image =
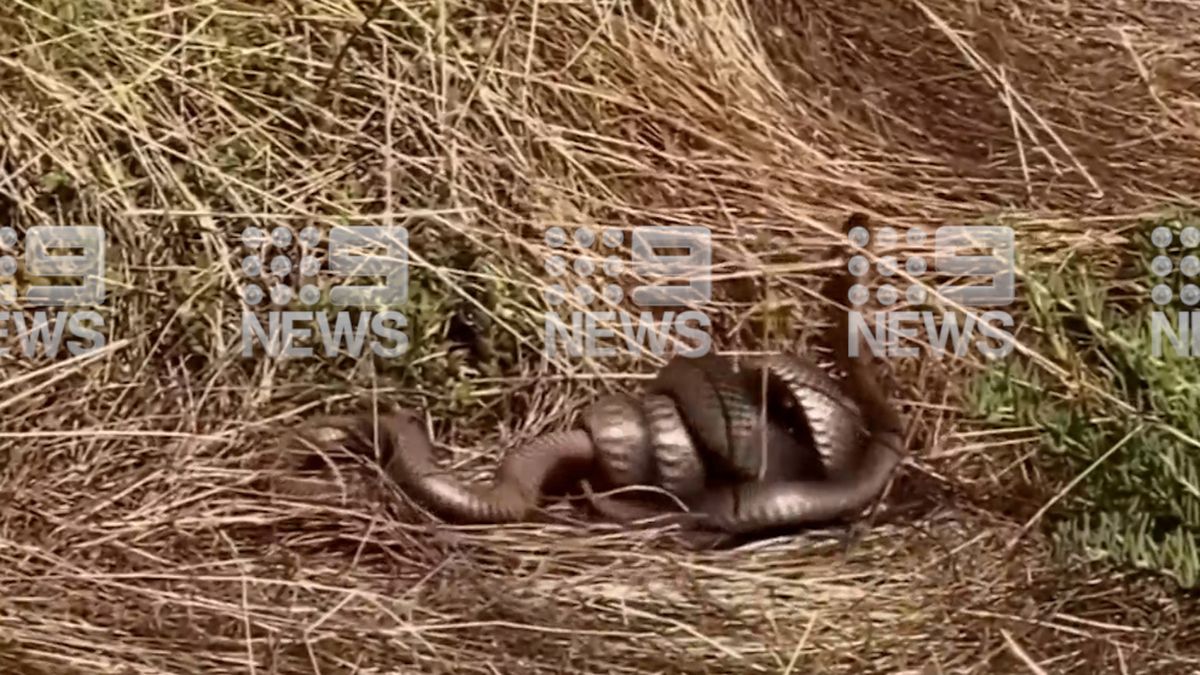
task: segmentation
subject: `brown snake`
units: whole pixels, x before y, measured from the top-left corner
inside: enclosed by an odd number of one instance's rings
[[[640,401],[624,395],[605,396],[584,411],[584,428],[544,434],[504,456],[491,486],[466,486],[437,466],[430,439],[419,415],[405,409],[378,417],[378,430],[370,414],[322,422],[323,428],[339,427],[344,433],[329,442],[360,450],[378,444],[387,474],[411,497],[444,519],[458,522],[491,523],[524,521],[550,487],[584,476],[605,488],[656,485],[677,496],[693,512],[686,521],[732,533],[827,521],[855,515],[880,494],[903,455],[902,425],[865,356],[850,358],[847,313],[839,312],[833,333],[838,364],[847,374],[844,384],[833,380],[813,362],[793,356],[771,356],[738,370],[725,357],[673,358],[656,376]],[[647,507],[630,500],[614,498],[592,502],[605,514],[622,521],[662,513],[661,507]],[[843,274],[826,288],[833,300],[844,299],[853,279]],[[855,213],[845,226],[865,225],[865,217]]]

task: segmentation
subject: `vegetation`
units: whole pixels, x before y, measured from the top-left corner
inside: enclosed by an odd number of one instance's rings
[[[574,2],[279,0],[7,0],[0,11],[0,220],[20,233],[40,224],[96,224],[107,232],[106,349],[71,361],[0,354],[0,672],[25,673],[916,673],[1184,673],[1200,669],[1200,615],[1195,599],[1159,578],[1098,564],[1085,574],[1051,555],[1052,537],[1194,581],[1195,516],[1191,361],[1148,358],[1144,346],[1145,273],[1125,269],[1143,234],[1130,232],[1165,203],[1197,203],[1200,19],[1192,3],[914,0],[908,3],[818,0],[602,0]],[[447,465],[465,477],[485,477],[501,452],[546,430],[564,428],[598,391],[634,388],[654,359],[546,359],[541,346],[547,228],[690,224],[712,228],[716,274],[712,335],[720,350],[817,349],[829,322],[813,290],[840,266],[829,254],[851,209],[901,229],[1000,220],[1013,226],[1026,257],[1020,360],[963,391],[987,365],[980,355],[895,361],[896,399],[903,404],[912,452],[881,511],[862,526],[776,539],[737,551],[685,552],[667,531],[623,531],[556,504],[543,522],[498,528],[447,527],[417,512],[365,467],[340,467],[326,498],[287,499],[262,488],[263,478],[290,470],[289,431],[314,415],[395,403],[428,411]],[[402,358],[280,360],[241,352],[241,230],[381,222],[406,225],[413,247],[409,353]],[[963,427],[974,401],[993,420],[980,431]]]
[[[1178,262],[1195,250],[1180,244],[1180,233],[1195,220],[1172,218],[1139,223],[1129,253],[1134,262],[1119,270],[1117,278],[1098,280],[1088,261],[1072,255],[1050,269],[1031,271],[1026,287],[1029,310],[1026,317],[1040,352],[1071,372],[1073,389],[1058,387],[1027,360],[1001,361],[982,376],[973,391],[973,403],[989,422],[1041,429],[1043,450],[1036,460],[1066,479],[1055,500],[1054,538],[1061,551],[1162,572],[1189,589],[1200,586],[1200,409],[1200,362],[1191,351],[1187,316],[1191,308],[1176,291],[1170,304],[1160,305],[1151,300],[1151,289],[1162,282],[1178,290],[1190,281],[1178,268],[1164,279],[1151,268],[1158,255]],[[1179,349],[1165,336],[1155,337],[1155,312],[1169,317],[1168,333],[1183,338]],[[1164,227],[1173,233],[1173,245],[1163,248],[1150,241],[1153,230]]]

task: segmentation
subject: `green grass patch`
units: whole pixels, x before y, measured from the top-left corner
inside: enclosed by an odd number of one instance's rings
[[[972,384],[971,396],[975,410],[993,424],[1040,427],[1043,452],[1038,461],[1069,488],[1048,515],[1058,552],[1166,574],[1185,588],[1200,587],[1200,354],[1190,347],[1189,313],[1200,308],[1183,303],[1179,291],[1200,278],[1187,278],[1179,269],[1185,255],[1200,253],[1200,247],[1180,245],[1181,231],[1200,225],[1196,217],[1182,216],[1139,223],[1127,263],[1115,265],[1111,275],[1082,255],[1050,268],[1032,270],[1025,279],[1029,312],[1023,320],[1027,341],[1070,373],[1067,384],[1017,355],[996,365]],[[1173,289],[1173,299],[1162,306],[1151,301],[1151,289],[1161,284]],[[1159,248],[1150,235],[1159,226],[1172,232],[1172,245]],[[1160,277],[1151,265],[1158,255],[1173,261],[1171,273]],[[1167,334],[1178,335],[1183,348],[1177,350]]]

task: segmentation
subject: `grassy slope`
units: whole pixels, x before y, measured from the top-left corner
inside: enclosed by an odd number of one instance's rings
[[[705,224],[717,230],[721,269],[757,272],[718,284],[720,346],[732,349],[811,346],[828,311],[812,298],[840,220],[854,207],[906,228],[1005,217],[1032,266],[1084,258],[1098,272],[1133,245],[1123,229],[1169,200],[1195,204],[1198,18],[1182,4],[1135,2],[1119,13],[1102,4],[912,2],[885,11],[869,2],[755,2],[752,16],[727,3],[676,1],[652,14],[643,3],[389,4],[343,49],[370,11],[346,2],[18,2],[0,20],[0,216],[18,227],[57,222],[99,223],[109,232],[112,348],[98,358],[49,367],[1,356],[0,670],[15,672],[251,672],[386,672],[385,666],[434,672],[1032,672],[1184,672],[1197,667],[1194,610],[1149,579],[1063,573],[1040,529],[1022,530],[1055,487],[1020,458],[1036,436],[1027,430],[957,431],[964,381],[985,367],[973,359],[907,361],[896,368],[916,450],[892,496],[899,513],[844,546],[827,535],[776,541],[747,552],[685,555],[663,537],[575,524],[478,529],[438,527],[369,491],[319,503],[283,502],[250,489],[258,467],[276,457],[281,430],[319,409],[340,410],[371,396],[428,408],[463,474],[486,470],[496,451],[555,426],[599,389],[630,386],[653,365],[629,360],[548,363],[539,356],[542,229],[551,224]],[[237,357],[236,235],[245,226],[376,219],[408,224],[415,249],[413,350],[402,362],[275,362]],[[1071,389],[1081,378],[1049,355],[1038,366],[1049,383]]]

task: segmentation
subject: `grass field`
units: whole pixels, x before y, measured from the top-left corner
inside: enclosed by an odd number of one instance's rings
[[[1182,1],[1071,2],[602,0],[547,2],[8,0],[0,11],[0,226],[101,225],[107,237],[104,350],[75,358],[27,358],[14,347],[0,358],[0,673],[1200,673],[1200,624],[1195,366],[1145,357],[1145,333],[1129,322],[1151,283],[1141,267],[1148,227],[1194,220],[1200,189],[1200,6]],[[858,525],[713,552],[685,551],[670,530],[625,531],[556,504],[554,523],[454,528],[416,511],[368,470],[348,468],[325,498],[288,498],[262,490],[259,479],[290,457],[288,431],[315,415],[397,403],[424,409],[459,475],[484,480],[500,453],[546,430],[565,428],[599,391],[634,388],[656,364],[644,358],[548,359],[542,353],[547,228],[706,225],[714,234],[713,338],[720,351],[816,350],[833,310],[815,292],[838,268],[839,227],[853,209],[900,229],[997,222],[1014,228],[1019,257],[1013,365],[988,363],[975,352],[892,361],[894,388],[908,425],[909,454],[879,513]],[[247,227],[403,224],[410,232],[409,349],[401,358],[243,358],[240,233]],[[1147,519],[1136,542],[1123,529],[1122,515]]]

